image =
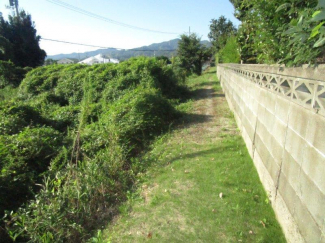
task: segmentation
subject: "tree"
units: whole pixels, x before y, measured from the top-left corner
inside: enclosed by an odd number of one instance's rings
[[[219,52],[220,49],[224,47],[226,43],[228,38],[233,35],[236,34],[237,29],[236,28],[231,21],[226,19],[224,16],[220,16],[219,19],[212,19],[211,21],[210,28],[210,32],[208,36],[214,47],[216,52]]]
[[[297,64],[311,61],[321,54],[320,50],[313,49],[312,41],[307,33],[312,31],[310,19],[313,11],[310,10],[315,8],[317,4],[317,0],[270,0],[266,1],[254,0],[229,0],[235,6],[235,15],[242,23],[238,31],[238,42],[240,46],[241,56],[245,63],[276,63]],[[319,27],[321,29],[321,21],[318,21]],[[321,1],[325,4],[323,0],[319,0],[321,6]]]
[[[19,16],[9,16],[9,21],[5,21],[1,15],[0,20],[0,37],[1,41],[0,46],[3,51],[0,55],[0,60],[8,61],[10,60],[16,65],[22,67],[34,67],[42,65],[46,56],[46,52],[39,47],[39,42],[41,37],[36,34],[36,30],[33,22],[30,15],[24,11],[20,11]]]
[[[281,37],[291,40],[288,43],[289,50],[283,61],[284,62],[289,65],[297,65],[311,63],[325,63],[325,50],[324,46],[325,42],[325,25],[324,27],[325,19],[325,0],[319,0],[317,5],[316,1],[311,1],[303,8],[299,9],[297,17],[292,19],[289,24],[284,25],[282,29]],[[290,3],[286,3],[278,6],[277,12],[281,12],[286,15],[292,14],[292,8]]]
[[[187,70],[187,74],[192,73],[194,73],[198,75],[201,75],[202,71],[202,65],[205,60],[207,60],[210,55],[209,51],[205,46],[201,44],[200,39],[195,33],[192,34],[188,36],[186,35],[181,35],[181,39],[178,43],[178,48],[177,52],[180,59],[180,66],[183,68]]]
[[[221,63],[239,63],[240,61],[240,55],[238,50],[239,48],[237,41],[235,36],[230,36],[232,37],[229,37],[225,46],[220,50],[218,54],[217,53],[219,60],[217,60]]]
[[[56,60],[49,58],[50,59],[46,59],[44,63],[46,65],[50,65],[57,64],[57,60]]]

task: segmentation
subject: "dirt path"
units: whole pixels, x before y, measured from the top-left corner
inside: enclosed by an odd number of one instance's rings
[[[216,140],[220,139],[220,134],[222,138],[226,133],[233,134],[238,134],[238,132],[235,122],[234,124],[233,116],[229,109],[225,96],[221,89],[217,89],[212,86],[212,84],[217,85],[213,81],[213,77],[211,77],[205,82],[200,84],[200,88],[195,90],[194,95],[195,100],[193,113],[199,117],[196,122],[194,117],[193,123],[197,125],[189,125],[188,128],[189,133],[184,133],[182,137],[185,139],[189,136],[188,138],[192,141],[198,143],[210,143],[211,141],[206,138],[211,138],[212,140]],[[205,117],[202,122],[200,122],[200,117]]]
[[[158,141],[145,159],[152,161],[152,165],[147,172],[139,177],[138,190],[130,195],[129,199],[120,209],[121,214],[109,226],[104,232],[104,238],[114,242],[144,242],[148,241],[159,242],[285,242],[283,235],[270,206],[264,201],[267,197],[259,181],[256,171],[238,131],[233,115],[229,109],[214,72],[211,72],[192,80],[190,84],[193,91],[193,99],[190,110],[184,118],[183,124],[166,137]]]

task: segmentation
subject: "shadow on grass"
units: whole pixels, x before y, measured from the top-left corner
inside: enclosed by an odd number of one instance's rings
[[[192,92],[192,96],[194,100],[199,100],[212,98],[217,97],[225,97],[225,95],[223,94],[217,94],[213,88],[208,89],[204,88],[200,88],[202,89],[197,89],[193,91]]]
[[[211,121],[212,118],[213,120],[213,116],[208,115],[204,115],[194,114],[184,113],[180,119],[175,123],[177,127],[175,128],[177,129],[181,129],[185,127],[189,127],[189,126],[198,124],[203,123],[205,123]]]
[[[211,70],[209,67],[205,72],[204,70],[204,74],[216,74],[216,70]]]
[[[194,85],[193,87],[197,88],[198,87],[211,86],[216,84],[218,82],[214,81],[208,81],[200,83]]]
[[[222,146],[211,149],[205,150],[203,150],[196,152],[185,154],[180,155],[182,156],[177,156],[173,158],[170,160],[168,161],[171,163],[179,159],[192,159],[198,157],[203,157],[209,155],[215,155],[221,153],[234,147],[233,145],[229,145],[227,146]],[[211,163],[215,163],[215,161],[211,161]]]

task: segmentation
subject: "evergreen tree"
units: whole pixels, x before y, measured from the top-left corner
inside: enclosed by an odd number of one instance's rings
[[[9,16],[9,20],[7,22],[1,15],[0,20],[0,49],[2,50],[2,54],[0,51],[0,60],[8,61],[10,60],[16,65],[22,67],[34,67],[42,65],[46,56],[46,52],[39,47],[39,42],[41,37],[36,34],[36,30],[30,14],[28,14],[24,11],[20,11],[19,16]]]
[[[220,16],[219,19],[213,19],[211,20],[210,29],[208,36],[214,47],[216,52],[220,52],[218,51],[225,46],[228,38],[233,35],[236,34],[237,29],[236,28],[231,21],[224,17],[225,16]]]
[[[204,46],[200,43],[200,38],[194,33],[188,36],[186,35],[181,35],[181,39],[178,44],[178,48],[177,52],[180,59],[181,64],[180,66],[185,69],[187,70],[188,74],[193,73],[198,74],[196,75],[201,75],[202,71],[202,65],[205,60],[207,60],[210,55],[209,50]]]

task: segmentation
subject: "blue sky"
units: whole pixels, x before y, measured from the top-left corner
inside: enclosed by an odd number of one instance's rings
[[[148,29],[156,30],[166,32],[174,32],[178,34],[161,34],[137,30],[124,27],[89,17],[59,6],[50,2],[55,0],[19,0],[19,7],[31,14],[39,35],[45,38],[82,43],[99,46],[122,48],[132,48],[151,44],[178,38],[181,34],[188,33],[190,25],[191,32],[195,32],[205,40],[209,32],[209,25],[212,18],[217,18],[224,15],[236,25],[240,22],[233,16],[234,8],[228,0],[148,0],[59,0],[61,1],[88,11],[122,23]],[[99,48],[94,48],[58,43],[42,40],[40,44],[43,49],[50,55],[62,53],[83,52]],[[1,0],[0,10],[6,17],[9,12],[4,6],[9,4],[9,0]]]

